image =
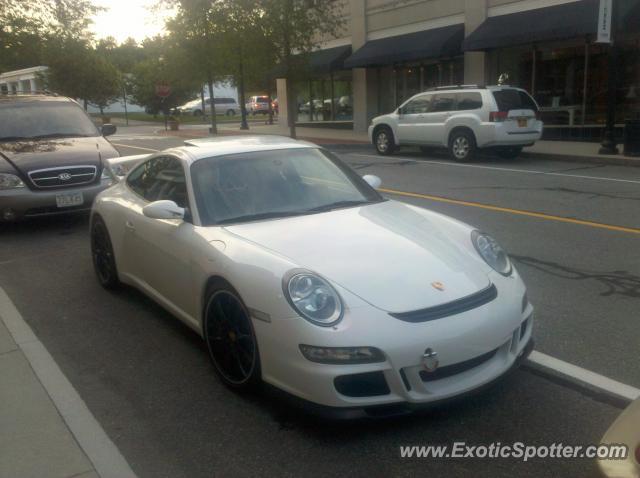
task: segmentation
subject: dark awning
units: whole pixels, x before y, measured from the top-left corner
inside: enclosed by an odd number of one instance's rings
[[[344,69],[344,62],[352,54],[352,49],[351,45],[347,45],[343,46],[326,49],[314,51],[309,54],[309,66],[312,72],[319,73],[326,73]]]
[[[352,68],[389,65],[400,62],[411,61],[457,55],[461,53],[461,46],[464,36],[464,24],[459,24],[375,40],[369,41],[345,61],[345,67]]]
[[[295,59],[296,69],[300,67],[306,68],[307,72],[313,74],[326,74],[330,72],[345,69],[344,62],[351,54],[352,50],[351,44],[343,46],[314,51],[307,54],[305,58],[297,55]],[[285,66],[279,63],[267,74],[271,78],[278,78],[286,76]]]
[[[574,2],[510,14],[490,17],[464,40],[463,49],[467,51],[473,51],[486,50],[530,43],[574,38],[594,34],[597,30],[599,0],[580,0]]]

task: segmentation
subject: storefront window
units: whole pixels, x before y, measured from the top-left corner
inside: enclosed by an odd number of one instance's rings
[[[353,104],[351,71],[340,71],[309,80],[296,82],[298,116],[297,122],[342,121],[350,121],[353,117]]]
[[[462,57],[450,60],[434,61],[423,64],[416,64],[397,66],[394,68],[396,91],[396,107],[414,95],[433,87],[448,85],[457,85],[463,83],[464,75],[464,62]]]

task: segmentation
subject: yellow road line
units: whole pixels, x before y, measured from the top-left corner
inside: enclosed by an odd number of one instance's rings
[[[156,152],[160,150],[148,148],[130,145],[114,143],[110,143],[114,146],[117,146],[129,148],[143,150],[143,151]]]
[[[577,219],[575,219],[535,212],[508,208],[490,205],[467,201],[453,199],[437,196],[381,188],[379,191],[391,194],[424,199],[441,202],[484,209],[501,212],[538,218],[543,219],[598,228],[621,232],[636,234],[640,234],[640,229],[613,225]]]

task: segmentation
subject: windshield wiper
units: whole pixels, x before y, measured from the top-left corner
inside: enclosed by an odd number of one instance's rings
[[[367,204],[371,204],[373,201],[361,200],[351,200],[347,201],[339,201],[332,203],[312,208],[306,211],[311,212],[321,212],[330,211],[336,209],[357,206]]]
[[[38,135],[28,138],[31,139],[36,139],[55,138],[76,137],[86,137],[90,136],[90,135],[78,133],[49,133],[51,134]]]
[[[303,215],[308,213],[308,211],[276,211],[274,212],[269,212],[245,215],[231,218],[224,219],[216,222],[216,224],[220,225],[232,223],[243,222],[266,219],[290,217]]]
[[[13,141],[31,141],[43,139],[54,138],[79,137],[89,137],[94,135],[83,134],[75,133],[51,133],[49,134],[38,135],[32,136],[16,136],[0,137],[0,142]]]

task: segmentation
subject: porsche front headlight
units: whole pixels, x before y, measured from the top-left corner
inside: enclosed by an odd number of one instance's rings
[[[292,307],[306,319],[318,326],[333,326],[342,319],[343,305],[340,297],[333,287],[324,279],[309,271],[298,270],[289,272],[283,281],[283,287],[285,295]]]
[[[488,235],[479,231],[475,230],[471,234],[471,238],[475,248],[479,254],[485,261],[488,265],[501,274],[508,277],[512,272],[512,266],[508,256],[495,239]]]

